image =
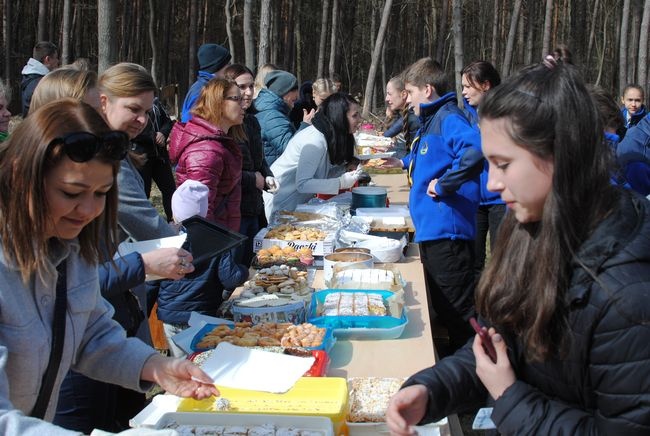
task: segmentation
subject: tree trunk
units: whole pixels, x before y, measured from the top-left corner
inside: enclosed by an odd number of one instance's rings
[[[585,64],[589,67],[590,63],[592,49],[595,38],[595,33],[596,19],[598,15],[597,13],[599,9],[599,0],[595,0],[595,4],[593,6],[590,28],[587,51],[585,60],[586,60]]]
[[[163,16],[160,21],[158,34],[163,36],[163,47],[171,47],[171,36],[170,25],[171,11],[173,7],[173,1],[163,2]],[[170,83],[170,82],[177,83],[177,80],[170,81],[169,72],[169,63],[172,57],[173,56],[165,56],[161,58],[162,62],[159,62],[160,68],[161,85],[163,86]]]
[[[339,0],[332,0],[332,21],[331,32],[330,47],[329,70],[329,77],[332,77],[336,71],[336,52],[337,42],[338,24],[338,20]]]
[[[301,6],[302,2],[298,1],[295,6],[296,10],[295,11],[295,68],[296,76],[301,83],[303,82],[302,55],[301,51],[303,44],[302,40],[303,36],[302,34],[301,13]]]
[[[13,49],[12,32],[12,22],[11,18],[13,13],[12,8],[12,0],[5,0],[4,3],[3,32],[5,66],[4,64],[4,73],[5,85],[10,86],[12,74],[11,54]]]
[[[292,0],[285,0],[282,5],[282,8],[280,16],[280,20],[276,20],[276,22],[284,23],[284,26],[278,26],[278,29],[281,33],[281,45],[284,56],[283,60],[283,64],[286,68],[287,71],[296,72],[293,67],[294,61],[294,43],[295,27],[290,25],[294,20],[294,4]]]
[[[628,42],[627,71],[627,83],[636,83],[637,71],[638,50],[639,50],[638,44],[640,37],[640,29],[642,12],[639,7],[640,5],[639,1],[633,1],[631,4],[631,26],[629,27]]]
[[[524,57],[524,65],[529,65],[532,63],[533,55],[533,50],[535,31],[535,26],[532,24],[536,18],[536,13],[538,9],[534,4],[530,4],[531,9],[529,13],[528,29],[526,39],[526,45]]]
[[[513,12],[511,17],[510,28],[508,35],[507,43],[502,68],[502,75],[506,78],[509,74],[515,38],[517,26],[518,18],[519,18],[522,0],[515,0],[513,8]]]
[[[324,69],[325,60],[326,37],[328,25],[329,9],[329,0],[324,0],[322,6],[321,29],[320,36],[318,57],[317,72],[317,78],[322,78]]]
[[[551,50],[550,46],[552,25],[553,0],[546,0],[546,4],[544,24],[544,30],[542,50],[542,57],[546,56]]]
[[[262,0],[260,12],[260,25],[258,49],[258,68],[268,63],[269,55],[269,38],[270,16],[271,12],[270,7],[270,0]]]
[[[252,8],[253,0],[245,0],[244,5],[244,21],[243,19],[244,37],[245,61],[247,67],[253,71],[255,71],[255,64],[254,41],[252,26]]]
[[[114,33],[115,25],[117,18],[117,5],[115,0],[98,0],[97,4],[98,36],[98,73],[100,74],[109,67],[117,62],[117,48],[116,44],[117,38]]]
[[[71,0],[63,0],[63,19],[61,32],[62,36],[61,53],[61,65],[66,65],[71,63],[70,54],[71,25]]]
[[[188,80],[187,84],[188,89],[195,80],[196,76],[196,67],[197,37],[198,7],[198,0],[190,0],[189,19],[189,34],[188,45],[189,45],[187,54],[188,56]]]
[[[499,0],[494,0],[493,20],[492,24],[491,61],[492,65],[497,65],[498,50],[497,48],[498,40],[499,18],[500,14],[499,13]]]
[[[439,28],[435,60],[443,64],[444,52],[444,47],[446,39],[447,28],[448,6],[448,0],[442,0],[442,10],[440,16],[440,24]]]
[[[648,93],[647,80],[648,45],[648,31],[650,27],[650,0],[645,0],[644,5],[640,31],[641,38],[639,44],[637,77],[637,81]]]
[[[365,119],[369,114],[371,101],[369,97],[372,95],[372,91],[374,87],[377,68],[377,65],[379,61],[384,40],[389,17],[392,4],[392,0],[385,0],[385,2],[380,25],[374,45],[374,49],[372,55],[370,67],[366,84],[364,101],[363,106],[363,115]]]
[[[232,58],[232,62],[235,63],[236,61],[234,39],[232,29],[232,17],[231,12],[232,0],[226,0],[224,8],[225,12],[226,20],[226,30],[228,38],[229,50]]]
[[[628,29],[630,5],[630,0],[624,0],[621,22],[620,32],[619,55],[619,82],[618,95],[622,95],[622,91],[627,84],[627,65],[628,61],[627,56],[627,47]]]
[[[452,32],[454,39],[454,59],[455,81],[455,87],[457,94],[457,98],[459,107],[463,106],[461,79],[461,72],[464,65],[463,54],[462,13],[462,0],[452,0]]]
[[[151,75],[157,85],[161,84],[160,83],[158,75],[157,61],[158,61],[156,37],[155,27],[156,19],[156,14],[155,9],[154,0],[149,0],[149,19],[148,30],[152,53],[151,60]]]
[[[47,32],[46,26],[47,6],[47,0],[39,0],[38,3],[37,33],[37,40],[38,42],[47,40],[48,38],[46,34]],[[7,1],[13,1],[11,0],[4,0]]]

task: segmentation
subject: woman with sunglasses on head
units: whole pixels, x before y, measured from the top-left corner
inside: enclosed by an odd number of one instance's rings
[[[148,118],[140,112],[148,110],[153,98],[154,83],[149,74],[141,66],[134,64],[118,64],[106,70],[100,78],[98,94],[91,73],[71,69],[63,73],[58,73],[50,80],[43,79],[35,93],[38,101],[32,100],[31,111],[49,100],[68,96],[86,101],[91,96],[111,128],[125,132],[130,141],[139,134]],[[150,342],[143,306],[148,305],[143,285],[147,274],[178,280],[194,270],[191,253],[179,248],[163,248],[145,253],[131,253],[100,265],[99,276],[102,295],[111,303],[115,310],[113,317],[126,331],[129,337],[138,335],[146,341]],[[70,429],[86,432],[93,427],[116,431],[128,427],[128,420],[145,406],[144,395],[117,386],[90,379],[71,370],[62,386],[55,423]],[[174,231],[161,217],[145,196],[144,183],[137,170],[135,160],[140,157],[131,153],[122,162],[117,178],[118,186],[118,224],[120,231],[119,242],[129,237],[138,240],[153,239],[173,235]],[[115,252],[105,245],[102,249],[110,258]],[[135,298],[133,289],[139,291],[140,302]]]
[[[123,133],[111,131],[99,114],[91,106],[68,98],[49,104],[34,112],[19,125],[11,138],[0,146],[0,376],[2,380],[0,392],[0,434],[77,434],[39,420],[51,420],[55,411],[57,394],[64,374],[71,368],[89,376],[143,391],[151,387],[151,381],[178,395],[205,398],[217,392],[209,377],[190,362],[166,358],[136,338],[126,338],[121,327],[111,319],[112,309],[100,295],[97,274],[100,238],[112,246],[116,241],[117,188],[115,180],[129,141]]]
[[[610,156],[599,114],[575,66],[549,56],[542,63],[525,69],[486,94],[482,102],[480,123],[483,152],[489,163],[488,189],[500,193],[508,208],[490,259],[482,275],[476,293],[476,307],[484,325],[472,341],[452,355],[409,378],[392,399],[386,414],[388,427],[394,435],[414,435],[413,424],[430,422],[487,402],[494,406],[490,416],[500,434],[535,435],[650,435],[650,312],[647,305],[650,286],[650,203],[638,194],[612,185]],[[494,361],[486,350],[491,342],[496,352]]]
[[[177,187],[187,180],[196,180],[209,188],[207,219],[220,224],[234,231],[239,231],[241,215],[240,208],[241,196],[242,154],[237,142],[245,137],[242,125],[244,118],[241,91],[235,82],[227,79],[214,78],[204,86],[191,112],[194,117],[185,124],[177,123],[170,134],[170,161],[176,165],[176,181]]]

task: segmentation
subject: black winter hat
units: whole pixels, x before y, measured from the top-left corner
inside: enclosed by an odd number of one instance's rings
[[[269,90],[282,97],[293,90],[298,89],[298,82],[295,76],[288,72],[280,70],[275,70],[268,73],[265,79],[265,85]]]
[[[229,51],[221,45],[211,43],[201,45],[197,54],[199,65],[199,69],[211,73],[217,72],[229,63],[231,59],[231,55]]]

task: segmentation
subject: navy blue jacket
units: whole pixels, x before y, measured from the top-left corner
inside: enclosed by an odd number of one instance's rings
[[[650,435],[650,313],[648,303],[650,296],[650,202],[627,191],[622,191],[621,198],[613,213],[606,217],[579,249],[574,262],[570,286],[563,301],[567,313],[572,340],[563,359],[552,357],[542,362],[528,362],[524,357],[522,341],[495,325],[507,342],[508,356],[518,380],[494,403],[492,419],[502,435]],[[472,405],[485,404],[488,394],[476,373],[476,364],[471,342],[451,356],[412,376],[404,385],[424,384],[429,390],[427,410],[422,423],[435,421]]]
[[[264,149],[264,154],[268,164],[271,165],[284,151],[288,142],[296,132],[296,129],[289,118],[290,109],[286,102],[278,95],[267,89],[262,89],[258,95],[254,102],[254,107],[257,112],[255,115],[260,124]]]
[[[640,109],[635,113],[628,118],[628,111],[624,106],[621,110],[621,115],[625,123],[625,127],[628,129],[638,124],[648,113],[647,109],[643,104]]]
[[[199,96],[202,89],[207,83],[210,80],[215,77],[214,74],[203,71],[199,71],[197,76],[197,80],[192,84],[186,95],[181,112],[181,122],[186,123],[192,118],[192,114],[190,112]]]
[[[621,170],[621,174],[627,183],[629,187],[645,196],[650,195],[650,115],[646,115],[639,123],[628,130],[624,138],[618,143],[616,135],[606,133],[606,138],[615,151],[617,162]]]
[[[248,279],[248,269],[243,265],[237,264],[233,259],[233,251],[210,259],[203,265],[195,265],[195,271],[178,280],[163,280],[157,283],[147,283],[148,292],[155,292],[155,287],[159,286],[157,315],[160,320],[169,324],[187,323],[192,311],[211,316],[215,316],[217,311],[223,300],[222,293],[224,289],[234,289]]]
[[[144,283],[145,281],[145,268],[140,253],[134,252],[123,256],[119,256],[114,260],[115,264],[109,261],[99,265],[98,271],[100,288],[102,296],[114,307],[115,311],[113,318],[128,332],[133,333],[138,327],[144,316],[134,296],[130,290]]]
[[[487,189],[488,176],[489,170],[489,164],[486,159],[484,159],[483,168],[480,175],[480,206],[485,206],[499,204],[505,204],[501,198],[500,194],[497,192],[492,192]],[[478,111],[473,107],[472,107],[466,99],[464,99],[464,112],[473,128],[475,128],[480,135]]]
[[[452,92],[444,95],[434,102],[420,105],[420,123],[419,138],[413,141],[411,152],[402,161],[404,168],[408,168],[412,184],[409,197],[410,213],[416,230],[415,242],[449,239],[475,240],[475,218],[479,201],[479,174],[482,167],[483,157],[481,153],[480,136],[476,130],[472,128],[462,111],[457,107],[456,94]],[[437,198],[432,198],[427,195],[428,184],[434,179],[439,179],[436,186]]]

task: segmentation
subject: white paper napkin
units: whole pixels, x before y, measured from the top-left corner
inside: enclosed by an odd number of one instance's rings
[[[202,369],[214,380],[215,384],[226,387],[275,393],[283,393],[289,390],[305,372],[309,370],[315,361],[314,357],[299,357],[236,346],[226,342],[222,342],[202,365]]]

